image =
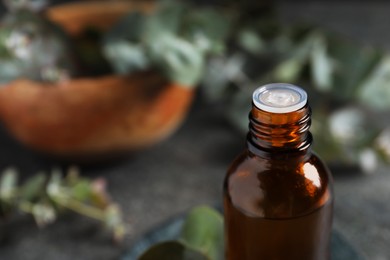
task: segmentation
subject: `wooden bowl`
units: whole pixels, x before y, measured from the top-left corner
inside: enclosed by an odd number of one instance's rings
[[[55,84],[36,82],[24,79],[16,80],[0,87],[0,119],[11,134],[18,140],[29,147],[53,155],[69,158],[87,157],[136,150],[150,146],[162,140],[174,132],[184,119],[189,108],[194,95],[193,88],[184,86],[170,82],[155,71],[145,71],[126,76],[110,75],[97,78],[81,78]],[[92,2],[86,8],[84,3],[67,4],[49,10],[49,16],[61,24],[73,34],[77,34],[85,26],[92,25],[98,16],[98,21],[115,21],[119,15],[124,15],[124,10],[114,5],[112,10],[106,2]],[[104,29],[106,24],[97,23],[97,26]],[[63,9],[70,14],[64,15]],[[111,19],[104,19],[105,14]],[[88,12],[92,8],[95,12]],[[117,12],[118,16],[113,15]]]
[[[59,5],[50,8],[45,12],[49,19],[61,25],[65,31],[72,35],[76,35],[82,32],[87,27],[92,26],[97,29],[106,30],[108,29],[124,15],[128,13],[131,10],[138,10],[145,13],[149,13],[153,11],[155,5],[154,5],[153,1],[108,0],[104,1],[81,1]]]

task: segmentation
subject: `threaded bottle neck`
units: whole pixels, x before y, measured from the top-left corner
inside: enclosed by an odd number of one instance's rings
[[[290,92],[298,90],[303,92],[306,95],[304,91],[294,86],[286,86],[293,89],[288,89],[283,93],[285,85],[275,84],[263,91],[259,87],[260,93],[254,93],[254,100],[249,118],[248,148],[255,154],[267,155],[278,154],[278,155],[307,152],[312,144],[312,137],[309,131],[311,123],[311,109],[307,102],[306,96],[302,97],[300,100],[296,99],[296,103],[301,102],[303,98],[305,103],[302,103],[298,109],[292,109],[290,111],[285,107],[279,108],[279,107],[268,109],[267,104],[257,104],[265,98],[260,95],[275,95],[271,101],[284,103],[283,99],[285,96],[290,97]]]

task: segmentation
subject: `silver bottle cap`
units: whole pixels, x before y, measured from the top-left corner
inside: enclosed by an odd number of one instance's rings
[[[307,101],[307,93],[301,88],[297,86],[291,84],[283,83],[272,83],[260,87],[255,90],[253,94],[253,102],[255,106],[261,110],[273,113],[287,113],[292,112],[298,110],[306,105]]]

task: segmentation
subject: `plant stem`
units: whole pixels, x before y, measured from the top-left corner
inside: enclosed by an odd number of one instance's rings
[[[61,199],[59,198],[55,198],[55,202],[60,205],[64,207],[72,210],[78,213],[99,221],[105,221],[105,215],[103,210],[97,209],[74,199],[72,198]]]

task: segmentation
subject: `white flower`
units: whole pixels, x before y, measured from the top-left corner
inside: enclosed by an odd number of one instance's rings
[[[372,173],[377,169],[378,165],[378,158],[376,154],[372,149],[368,148],[366,148],[359,153],[359,164],[362,170],[366,173]]]
[[[384,129],[376,139],[375,141],[375,145],[382,151],[387,158],[388,159],[390,159],[390,127]]]
[[[334,138],[336,138],[339,142],[344,143],[350,143],[358,141],[364,134],[364,116],[362,112],[357,108],[349,107],[350,108],[345,108],[337,111],[332,114],[329,119],[329,125],[330,131]]]

